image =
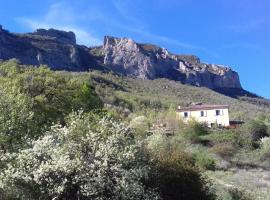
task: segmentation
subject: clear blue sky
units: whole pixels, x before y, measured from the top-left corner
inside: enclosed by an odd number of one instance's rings
[[[30,32],[37,28],[55,28],[74,31],[77,35],[77,39],[78,43],[88,45],[101,45],[104,35],[112,35],[122,37],[129,37],[134,39],[139,42],[145,42],[157,44],[175,53],[194,54],[200,57],[202,61],[209,63],[221,64],[230,66],[239,73],[243,87],[248,90],[269,98],[270,97],[270,0],[264,0],[144,0],[32,0],[0,0],[0,22],[4,27],[12,32]]]

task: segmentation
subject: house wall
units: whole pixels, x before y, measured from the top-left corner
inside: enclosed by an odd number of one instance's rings
[[[199,122],[204,122],[208,123],[209,126],[211,126],[211,124],[215,124],[223,126],[229,126],[229,114],[228,109],[214,109],[212,110],[199,110],[193,111],[177,112],[179,118],[187,122],[190,120],[195,120]],[[220,115],[217,116],[216,114],[216,110],[220,110]],[[184,117],[184,113],[186,112],[188,113],[188,117]],[[201,111],[204,111],[204,116],[201,116]]]

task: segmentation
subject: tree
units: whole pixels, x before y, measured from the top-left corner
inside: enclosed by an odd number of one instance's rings
[[[34,126],[33,119],[33,114],[32,109],[33,103],[31,99],[26,94],[22,93],[19,89],[12,85],[8,87],[1,85],[0,88],[0,140],[1,150],[8,151],[6,150],[15,149],[21,144],[21,140],[25,137],[29,136],[30,133],[34,132],[33,127]]]
[[[69,118],[68,126],[63,127],[59,125],[55,125],[44,136],[37,140],[32,142],[32,147],[12,154],[7,153],[2,156],[1,160],[7,163],[0,175],[0,187],[8,195],[22,199],[101,199],[134,199],[138,200],[149,199],[159,199],[158,195],[151,189],[145,187],[143,183],[146,178],[150,168],[144,161],[140,146],[133,138],[132,133],[122,124],[107,118],[95,118],[95,115],[72,114]]]

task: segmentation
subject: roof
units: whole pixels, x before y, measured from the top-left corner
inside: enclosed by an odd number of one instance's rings
[[[179,109],[179,108],[175,111],[179,112],[190,111],[205,110],[220,109],[227,109],[230,107],[227,105],[191,105],[193,106],[184,107]]]

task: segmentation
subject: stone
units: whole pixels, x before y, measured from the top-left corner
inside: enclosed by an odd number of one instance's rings
[[[198,57],[191,55],[178,55],[170,53],[167,49],[161,48],[154,45],[146,44],[140,44],[128,38],[117,38],[105,35],[103,48],[104,58],[104,65],[121,74],[143,79],[147,79],[166,78],[197,86],[207,87],[212,89],[225,88],[235,88],[240,89],[242,88],[240,83],[238,74],[229,67],[220,65],[201,63]]]
[[[52,29],[39,29],[32,33],[20,34],[11,33],[5,30],[0,25],[0,60],[6,60],[14,58],[18,59],[22,64],[31,65],[47,65],[54,70],[79,71],[86,71],[94,69],[110,71],[123,75],[143,79],[150,79],[165,78],[200,87],[207,87],[215,90],[228,91],[225,89],[231,89],[242,90],[238,74],[229,67],[221,65],[203,63],[197,56],[193,55],[174,54],[165,49],[152,44],[140,44],[129,38],[120,38],[109,36],[104,36],[104,41],[102,46],[92,48],[76,44],[76,37],[74,33]]]

